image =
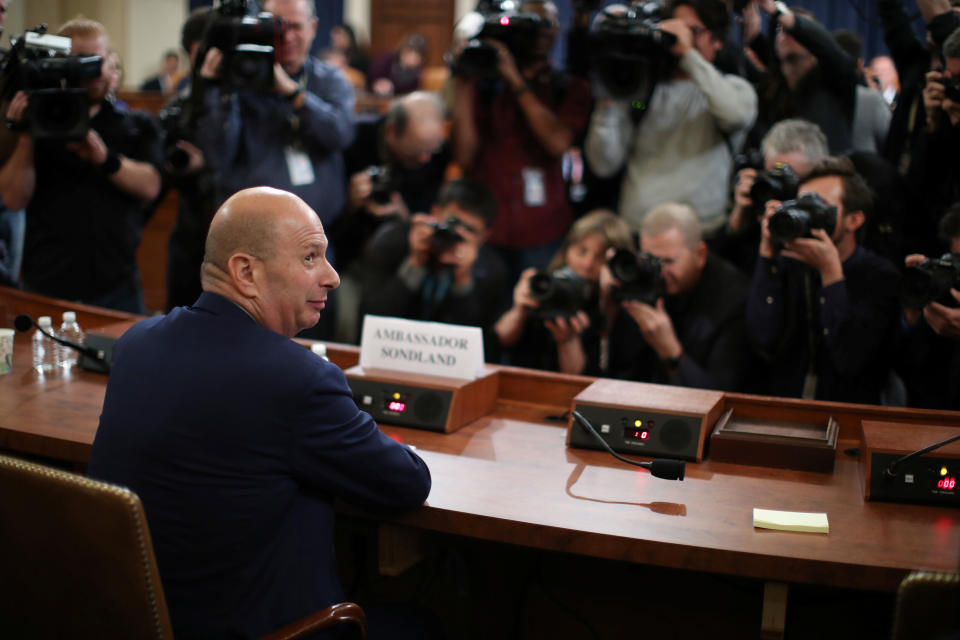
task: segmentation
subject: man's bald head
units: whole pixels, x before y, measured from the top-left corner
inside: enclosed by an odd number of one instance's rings
[[[266,187],[257,187],[238,192],[225,201],[213,217],[206,241],[203,268],[205,273],[210,266],[226,272],[228,259],[237,252],[247,253],[262,260],[270,259],[276,252],[276,235],[277,211],[300,199],[291,194]]]

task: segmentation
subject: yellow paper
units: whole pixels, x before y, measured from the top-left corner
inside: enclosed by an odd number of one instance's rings
[[[805,532],[828,533],[829,527],[826,513],[814,513],[783,511],[753,508],[753,515],[754,527],[779,530]]]

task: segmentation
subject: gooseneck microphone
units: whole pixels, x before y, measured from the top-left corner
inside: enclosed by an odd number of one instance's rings
[[[644,461],[638,462],[624,457],[615,452],[599,434],[591,423],[579,412],[575,410],[571,414],[577,422],[601,444],[606,451],[622,462],[648,469],[654,477],[671,480],[684,480],[685,474],[685,462],[679,460],[660,458],[648,462]]]
[[[905,455],[891,462],[884,471],[885,478],[895,478],[897,474],[897,467],[902,463],[915,457],[923,455],[960,439],[960,433],[943,441],[935,443],[923,448]]]
[[[16,316],[14,324],[17,331],[25,332],[35,327],[41,333],[55,342],[62,345],[75,350],[83,355],[96,361],[109,372],[109,363],[104,352],[91,347],[78,344],[69,340],[58,337],[44,330],[34,322],[33,318],[27,314],[21,314]]]

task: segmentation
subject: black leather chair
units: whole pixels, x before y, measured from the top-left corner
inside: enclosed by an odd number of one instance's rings
[[[916,571],[911,573],[901,582],[897,595],[897,601],[892,636],[893,640],[936,640],[960,638],[960,574],[925,571]]]
[[[142,504],[136,494],[127,489],[0,454],[0,637],[17,638],[173,639],[173,635]],[[351,623],[361,638],[366,638],[366,620],[362,609],[354,603],[338,603],[265,636],[270,640],[284,640],[301,637],[342,624]]]

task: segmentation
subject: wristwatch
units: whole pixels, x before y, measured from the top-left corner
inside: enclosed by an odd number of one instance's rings
[[[104,175],[108,176],[114,174],[120,169],[121,163],[121,158],[119,154],[108,150],[108,151],[105,161],[100,165],[100,169]]]

